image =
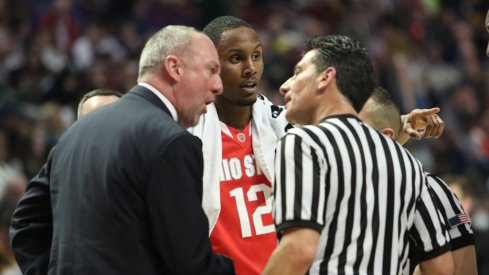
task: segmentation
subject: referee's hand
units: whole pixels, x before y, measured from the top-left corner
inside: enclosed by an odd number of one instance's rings
[[[412,138],[418,139],[425,138],[439,138],[444,130],[444,122],[437,113],[441,110],[437,107],[429,109],[416,109],[412,111],[407,115],[401,116],[402,125],[403,132],[408,135]]]

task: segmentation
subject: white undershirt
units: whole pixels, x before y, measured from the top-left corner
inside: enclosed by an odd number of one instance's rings
[[[177,121],[178,118],[177,113],[175,108],[169,100],[160,92],[154,87],[149,84],[145,82],[139,82],[138,85],[142,86],[148,89],[156,95],[164,104],[167,107],[171,114],[174,120]]]

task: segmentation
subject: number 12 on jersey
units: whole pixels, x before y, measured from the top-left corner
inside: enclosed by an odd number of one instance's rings
[[[270,214],[272,211],[272,199],[270,199],[271,193],[272,191],[270,187],[262,183],[260,184],[252,185],[246,194],[246,198],[244,192],[243,187],[236,188],[230,191],[231,197],[234,197],[236,204],[241,228],[242,238],[252,237],[251,222],[248,213],[247,202],[253,202],[258,200],[259,198],[257,194],[262,191],[265,199],[265,205],[258,206],[252,214],[253,225],[255,229],[256,235],[261,235],[274,232],[275,228],[273,224],[265,225],[263,223],[263,215]]]

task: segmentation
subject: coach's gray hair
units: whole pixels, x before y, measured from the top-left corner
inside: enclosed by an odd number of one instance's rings
[[[164,59],[169,55],[179,53],[189,44],[191,43],[192,37],[192,33],[197,30],[191,27],[176,25],[170,25],[165,27],[150,37],[143,48],[140,58],[139,65],[139,73],[138,78],[141,78],[148,70],[157,68]]]

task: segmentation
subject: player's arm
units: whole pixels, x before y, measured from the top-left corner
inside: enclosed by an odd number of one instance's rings
[[[274,251],[271,256],[262,274],[266,275],[269,274],[302,274],[306,273],[314,259],[316,253],[318,242],[320,235],[318,231],[310,228],[293,228],[284,232],[279,245]]]
[[[444,127],[444,121],[436,114],[441,110],[437,108],[425,109],[416,109],[410,112],[409,114],[401,116],[402,128],[401,132],[396,140],[399,143],[403,145],[411,138],[419,139],[424,138],[428,138],[432,137],[437,138],[443,133]]]

